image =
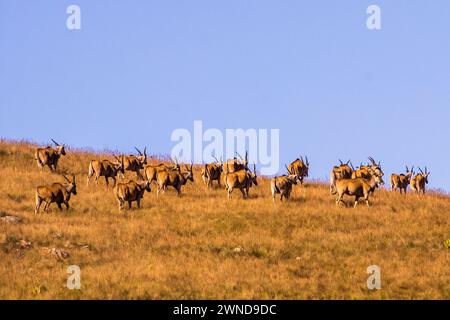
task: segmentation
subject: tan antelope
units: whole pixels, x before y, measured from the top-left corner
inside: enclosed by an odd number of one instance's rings
[[[131,209],[132,202],[136,202],[139,209],[140,207],[140,202],[144,195],[145,191],[151,192],[150,182],[146,181],[142,181],[138,182],[132,181],[124,183],[119,183],[115,186],[114,190],[114,194],[119,204],[119,211],[123,209],[125,201],[128,203],[128,209]]]
[[[411,178],[412,178],[414,174],[413,169],[414,171],[414,166],[413,166],[410,171],[407,165],[406,168],[406,174],[394,174],[396,173],[391,174],[390,179],[391,190],[394,191],[399,190],[399,191],[401,195],[402,191],[406,194],[408,185],[410,184]]]
[[[56,171],[58,163],[60,157],[66,155],[65,146],[58,144],[55,140],[51,139],[54,144],[55,144],[56,148],[52,148],[50,145],[44,148],[36,148],[35,153],[35,159],[39,168],[42,170],[45,165],[49,167],[51,171]]]
[[[226,162],[222,163],[222,172],[226,171],[225,170],[225,167],[228,167],[229,173],[231,173],[240,170],[248,170],[248,153],[246,150],[245,158],[242,158],[237,152],[239,159],[235,157],[235,158],[227,160]]]
[[[130,155],[128,156],[122,155],[121,158],[124,164],[124,169],[125,171],[129,171],[136,172],[137,178],[141,180],[144,180],[144,178],[140,172],[141,169],[144,169],[144,167],[147,163],[147,161],[146,146],[144,149],[144,153],[142,153],[136,146],[135,148],[139,154],[139,156]]]
[[[351,160],[349,160],[344,164],[339,158],[340,165],[338,166],[334,166],[331,172],[330,173],[330,193],[333,194],[335,186],[335,182],[340,179],[349,179],[352,177],[352,173],[355,171],[351,162]]]
[[[231,172],[228,171],[228,166],[226,166],[225,173],[225,184],[228,196],[228,198],[231,198],[231,194],[234,189],[238,189],[242,192],[244,199],[248,198],[249,192],[250,187],[253,185],[257,186],[257,181],[256,166],[254,163],[253,174],[250,170],[242,169]]]
[[[144,175],[145,179],[151,183],[153,182],[157,183],[157,178],[158,172],[167,170],[172,171],[176,171],[180,172],[181,168],[179,164],[175,161],[173,165],[168,165],[163,163],[155,164],[147,164],[144,168]]]
[[[56,203],[59,209],[62,210],[62,204],[64,203],[68,211],[69,207],[69,203],[71,194],[77,195],[75,178],[75,174],[70,181],[64,174],[63,176],[67,183],[53,183],[52,185],[42,186],[38,186],[36,189],[35,200],[36,198],[35,215],[39,212],[40,207],[43,202],[45,202],[44,211],[47,211],[51,203]]]
[[[370,179],[372,175],[378,175],[376,176],[381,177],[385,176],[381,168],[381,164],[380,162],[376,163],[374,159],[371,156],[367,158],[371,161],[371,165],[365,166],[361,165],[357,170],[353,171],[352,176],[352,178],[361,178]]]
[[[309,171],[309,162],[307,156],[305,156],[305,161],[302,156],[298,158],[291,163],[289,164],[288,169],[292,174],[299,175],[300,177],[300,183],[303,184],[303,178],[308,177]]]
[[[335,190],[332,194],[338,194],[338,197],[336,201],[336,206],[342,201],[343,203],[343,195],[355,196],[355,200],[354,207],[356,207],[358,203],[360,198],[364,198],[365,201],[368,207],[370,207],[369,201],[369,197],[375,190],[380,184],[384,184],[383,178],[377,175],[373,175],[368,179],[363,178],[341,179],[337,180],[335,186]]]
[[[157,177],[158,188],[157,189],[157,196],[162,191],[166,191],[167,187],[172,186],[177,192],[178,196],[182,195],[181,194],[181,188],[189,181],[194,182],[193,169],[193,163],[190,167],[185,164],[185,171],[180,172],[173,170],[163,170],[158,172]]]
[[[89,185],[91,179],[95,174],[95,180],[98,186],[98,181],[100,176],[103,176],[105,178],[106,186],[109,187],[109,178],[113,179],[113,188],[116,184],[116,176],[120,173],[123,178],[124,173],[124,169],[123,156],[121,159],[115,156],[113,157],[119,162],[114,163],[106,159],[100,161],[98,160],[94,160],[90,161],[87,179],[87,185]]]
[[[429,176],[431,172],[428,172],[427,167],[425,167],[425,172],[422,171],[420,167],[417,169],[421,172],[417,174],[411,179],[410,184],[411,190],[419,194],[421,191],[424,195],[426,191],[426,184],[428,184],[428,176]]]
[[[216,159],[214,160],[217,162],[206,164],[204,165],[201,170],[201,176],[204,183],[207,188],[212,188],[212,184],[213,180],[218,182],[218,187],[221,188],[221,177],[223,169],[222,165],[223,164]]]
[[[290,171],[288,167],[286,167],[287,171],[288,171],[288,175],[278,176],[271,179],[271,189],[273,201],[275,205],[275,200],[276,194],[280,194],[280,201],[283,201],[283,196],[287,200],[289,200],[292,189],[292,186],[297,184],[297,181],[300,181],[301,176],[298,174],[294,174]]]

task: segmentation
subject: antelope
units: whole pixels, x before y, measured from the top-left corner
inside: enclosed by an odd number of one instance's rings
[[[291,163],[288,167],[289,172],[300,176],[300,184],[303,184],[303,181],[304,177],[308,177],[309,171],[309,162],[307,156],[305,156],[305,161],[302,156],[298,158]]]
[[[158,196],[162,189],[164,192],[168,186],[172,186],[177,192],[178,196],[182,195],[181,194],[181,187],[189,181],[194,182],[193,171],[193,164],[189,167],[185,164],[185,171],[180,172],[173,170],[163,170],[158,172],[157,177],[158,188],[157,189],[157,194]]]
[[[428,184],[428,177],[431,172],[428,172],[427,167],[425,167],[425,172],[422,171],[420,167],[419,168],[420,174],[417,174],[411,179],[410,184],[411,190],[414,191],[419,194],[421,191],[424,195],[425,194],[426,188],[426,184]]]
[[[287,171],[288,171],[288,175],[278,176],[271,179],[271,189],[273,201],[275,205],[275,200],[276,194],[280,194],[280,201],[283,201],[283,196],[287,201],[290,197],[290,194],[292,190],[292,185],[297,183],[297,181],[300,181],[301,176],[298,174],[294,174],[290,171],[288,167],[286,167]]]
[[[144,178],[140,172],[140,170],[144,168],[144,167],[147,163],[147,161],[146,146],[144,149],[144,153],[142,153],[136,146],[135,148],[139,154],[139,156],[130,155],[128,156],[122,155],[121,158],[124,164],[124,169],[125,171],[129,171],[136,172],[137,178],[141,180],[144,180]]]
[[[145,191],[151,192],[150,182],[146,181],[138,182],[130,181],[126,183],[119,183],[115,186],[114,190],[114,194],[119,204],[119,212],[123,209],[125,202],[128,202],[128,209],[131,209],[132,202],[136,202],[139,209],[140,207],[140,202],[144,195]]]
[[[366,203],[369,208],[370,206],[369,201],[369,197],[375,190],[380,184],[384,184],[383,178],[377,175],[373,175],[368,179],[363,178],[341,179],[336,181],[335,190],[332,194],[338,194],[338,197],[336,201],[336,205],[339,205],[340,202],[343,201],[343,196],[346,194],[350,196],[355,196],[355,200],[354,207],[356,207],[358,203],[360,198],[364,197]]]
[[[176,171],[180,172],[181,170],[180,166],[176,160],[173,165],[167,165],[163,163],[160,163],[155,165],[151,164],[145,165],[144,170],[144,175],[145,179],[151,183],[153,182],[157,183],[157,176],[160,171],[168,170],[169,171]]]
[[[248,154],[247,150],[245,156],[244,160],[237,152],[237,154],[239,158],[238,160],[235,156],[233,159],[228,160],[224,163],[222,165],[222,171],[225,171],[225,167],[228,167],[229,173],[231,173],[240,170],[248,170]]]
[[[67,183],[53,183],[52,185],[42,186],[38,186],[36,189],[35,200],[36,198],[35,214],[39,214],[38,213],[42,203],[45,202],[44,210],[45,212],[49,209],[50,204],[55,202],[60,210],[62,210],[62,204],[64,203],[68,211],[69,207],[69,203],[71,194],[77,195],[75,178],[75,174],[70,181],[64,174],[63,176]]]
[[[334,166],[331,172],[330,173],[330,193],[333,194],[334,189],[336,180],[341,179],[350,179],[352,176],[352,174],[355,170],[352,163],[351,164],[351,160],[349,160],[344,164],[339,158],[340,165],[338,166]]]
[[[406,194],[407,188],[410,183],[411,179],[412,178],[414,174],[413,170],[415,166],[413,166],[410,171],[407,165],[406,168],[406,174],[391,174],[390,179],[391,190],[394,191],[399,190],[399,191],[401,195],[402,191]]]
[[[114,163],[106,159],[101,161],[95,160],[90,161],[88,174],[87,179],[87,185],[89,185],[91,179],[95,174],[95,180],[98,186],[98,181],[100,176],[103,176],[105,178],[106,186],[109,187],[109,178],[113,178],[113,188],[116,184],[116,176],[120,173],[123,178],[124,172],[124,166],[123,157],[120,159],[114,155],[114,157],[119,163]]]
[[[215,163],[205,164],[204,166],[201,170],[201,174],[203,181],[207,188],[208,188],[212,187],[212,183],[215,179],[218,183],[219,188],[221,188],[221,183],[220,183],[222,171],[223,171],[222,163],[215,159],[216,161]]]
[[[376,163],[374,159],[371,156],[367,158],[371,161],[371,165],[365,166],[361,165],[358,170],[353,171],[352,176],[353,180],[355,178],[361,178],[370,179],[372,175],[376,175],[380,178],[384,176],[384,174],[381,168],[381,166],[380,162]]]
[[[250,170],[242,169],[235,171],[229,173],[228,166],[226,166],[225,177],[225,184],[227,191],[229,200],[231,198],[231,194],[234,189],[238,189],[242,192],[244,199],[248,198],[249,192],[250,187],[253,185],[257,186],[257,181],[256,166],[254,163],[253,174]]]
[[[52,148],[50,145],[44,148],[36,148],[35,153],[35,159],[39,168],[42,170],[45,165],[49,167],[51,171],[56,171],[58,163],[60,157],[66,155],[65,149],[65,145],[58,144],[55,140],[51,139],[54,144],[55,144],[56,148]]]

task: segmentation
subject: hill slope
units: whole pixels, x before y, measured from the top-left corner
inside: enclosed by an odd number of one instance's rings
[[[180,299],[184,298],[265,299],[293,299],[354,298],[371,299],[450,298],[450,251],[443,246],[443,241],[450,237],[450,197],[436,193],[420,196],[410,194],[404,196],[386,191],[377,191],[372,199],[373,208],[368,209],[362,204],[356,210],[336,206],[325,185],[310,183],[294,189],[293,198],[289,203],[272,205],[268,180],[260,178],[258,187],[251,189],[251,199],[243,200],[239,191],[234,191],[232,200],[227,200],[225,189],[205,191],[197,168],[195,172],[195,183],[186,185],[180,198],[171,190],[157,198],[155,192],[145,195],[142,209],[119,212],[111,189],[106,190],[104,181],[86,187],[86,176],[89,160],[112,156],[71,150],[60,160],[61,172],[76,173],[78,194],[71,199],[72,210],[60,213],[53,204],[50,213],[33,215],[35,186],[63,180],[59,175],[50,173],[47,168],[40,174],[33,158],[33,144],[0,141],[0,211],[24,219],[19,223],[0,221],[0,298],[40,299],[45,298],[101,298]],[[367,267],[374,264],[381,267],[382,290],[367,290]],[[81,290],[68,290],[66,286],[68,265],[79,265],[81,269]],[[57,259],[52,250],[57,253],[68,253],[69,257]]]

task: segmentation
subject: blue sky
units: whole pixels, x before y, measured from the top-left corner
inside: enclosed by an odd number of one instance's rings
[[[310,176],[321,179],[325,177],[338,158],[352,159],[356,165],[370,155],[381,161],[386,174],[404,169],[405,164],[426,165],[431,169],[430,186],[450,191],[450,172],[448,168],[450,129],[450,40],[450,2],[446,0],[349,1],[255,1],[230,0],[224,1],[189,0],[149,1],[24,1],[0,0],[0,137],[31,140],[46,143],[53,137],[72,146],[131,151],[134,145],[147,145],[152,153],[169,153],[174,144],[169,138],[173,130],[179,128],[193,129],[193,120],[202,120],[205,128],[280,128],[280,167],[301,154],[307,154],[311,163]],[[372,3],[381,7],[382,30],[370,32],[366,27],[366,9]],[[81,7],[81,30],[68,30],[66,9],[71,3]]]

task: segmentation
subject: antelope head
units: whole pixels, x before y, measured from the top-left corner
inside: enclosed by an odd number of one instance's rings
[[[255,186],[259,185],[257,184],[257,180],[256,165],[257,164],[253,163],[253,171],[252,173],[249,169],[248,172],[248,176],[250,179],[251,183],[255,185]]]
[[[118,163],[116,165],[117,172],[119,172],[123,174],[125,173],[124,166],[124,159],[123,161],[124,157],[123,156],[121,157],[120,158],[115,155],[113,155],[115,159],[116,159]]]
[[[76,175],[72,175],[72,180],[68,179],[65,175],[62,175],[65,180],[67,181],[66,188],[67,192],[72,193],[72,194],[77,195],[76,185],[75,176]]]
[[[405,175],[408,181],[410,181],[412,177],[414,174],[414,166],[412,166],[410,170],[407,165],[406,167],[406,175]]]
[[[371,164],[369,167],[369,172],[373,175],[380,177],[380,178],[384,176],[384,174],[381,168],[381,166],[380,162],[376,163],[374,159],[372,157],[368,157],[369,161],[370,159]]]
[[[306,155],[305,156],[305,161],[302,156],[301,159],[302,162],[305,166],[305,174],[307,178],[309,174],[309,161]]]
[[[431,172],[428,172],[426,165],[425,167],[425,171],[424,173],[420,167],[418,168],[421,173],[421,175],[424,179],[426,184],[428,184],[428,177]]]
[[[289,169],[285,163],[285,165],[286,169],[288,173],[288,177],[291,182],[292,180],[292,183],[296,185],[298,181],[300,181],[301,178],[300,175],[296,174],[293,174]]]
[[[143,166],[147,164],[147,160],[146,147],[144,149],[144,153],[142,153],[136,146],[135,148],[139,154],[139,156],[137,157],[139,161],[142,168],[143,168]]]
[[[244,160],[238,152],[235,153],[239,156],[240,160],[240,163],[244,165],[247,169],[248,165],[248,151],[246,151]]]
[[[186,180],[191,180],[189,181],[194,182],[193,167],[193,163],[191,163],[190,167],[187,165],[185,165],[185,176]]]
[[[65,149],[65,145],[61,145],[57,143],[54,139],[51,139],[54,144],[55,144],[57,152],[58,152],[58,154],[62,155],[66,155]]]

